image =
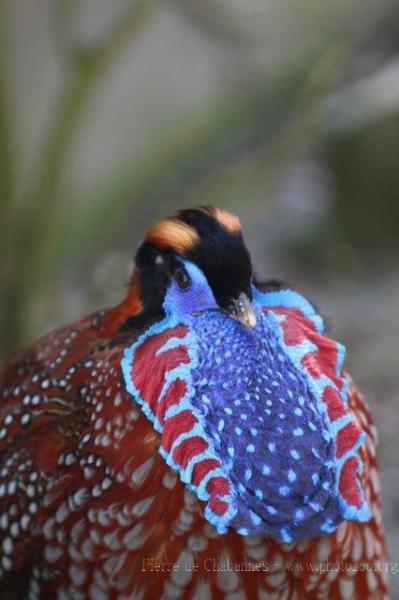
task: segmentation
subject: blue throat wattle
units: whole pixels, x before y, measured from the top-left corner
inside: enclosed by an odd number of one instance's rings
[[[356,452],[365,438],[355,424],[346,404],[346,384],[341,375],[343,347],[321,335],[322,322],[309,303],[298,294],[290,291],[264,293],[254,290],[254,306],[257,318],[256,328],[250,329],[220,311],[210,310],[198,315],[169,313],[163,321],[151,327],[125,353],[122,364],[126,386],[161,436],[161,453],[169,466],[179,472],[182,481],[206,503],[205,516],[221,533],[232,527],[242,534],[265,534],[288,542],[332,531],[345,519],[368,520],[370,516],[357,476],[360,466]],[[337,419],[326,403],[327,391],[335,396]],[[341,478],[343,468],[352,473],[352,478]],[[328,349],[328,361],[322,352],[324,348]]]
[[[192,327],[198,338],[198,366],[192,370],[192,384],[196,392],[191,401],[203,419],[206,437],[210,439],[235,489],[237,513],[229,524],[243,533],[263,533],[287,539],[306,537],[336,527],[342,520],[336,489],[337,478],[334,469],[334,444],[325,413],[320,411],[315,396],[311,393],[304,374],[298,371],[287,353],[283,351],[273,330],[275,323],[272,317],[263,315],[258,307],[256,329],[250,330],[218,312],[193,320]]]

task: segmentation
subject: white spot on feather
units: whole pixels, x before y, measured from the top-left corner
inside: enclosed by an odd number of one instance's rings
[[[197,585],[197,586],[194,591],[192,598],[192,600],[211,600],[211,591],[209,582],[204,580],[200,580]]]
[[[365,546],[365,550],[366,558],[369,560],[374,556],[375,552],[375,540],[374,535],[370,527],[366,526],[365,526],[363,530],[364,536]]]
[[[175,564],[177,565],[172,571],[171,578],[174,584],[183,587],[188,584],[192,577],[193,573],[192,566],[194,558],[192,553],[187,550],[183,550]]]
[[[353,561],[357,562],[358,561],[359,561],[362,556],[363,552],[363,547],[362,540],[359,534],[355,530],[353,537],[352,544],[352,548],[351,552]]]
[[[330,556],[331,552],[331,543],[330,538],[325,536],[321,538],[318,544],[317,552],[317,556],[320,561],[326,561],[329,556]]]
[[[140,517],[147,513],[147,512],[151,506],[156,496],[152,496],[138,502],[134,505],[132,510],[132,514]]]
[[[69,573],[72,580],[75,585],[79,587],[83,584],[86,578],[87,573],[85,569],[74,564],[69,567]]]
[[[143,523],[139,523],[134,526],[131,530],[126,533],[123,538],[123,542],[129,550],[134,550],[139,548],[144,544],[145,539],[142,535]]]
[[[341,575],[341,576],[338,581],[340,593],[340,598],[343,600],[353,600],[354,585],[352,580],[345,577]]]
[[[154,462],[154,458],[151,457],[146,461],[132,473],[131,477],[131,481],[134,487],[141,486],[148,474]]]
[[[202,535],[191,535],[188,540],[187,544],[190,549],[194,552],[201,552],[205,550],[207,546],[207,542],[206,538]]]
[[[378,581],[375,575],[372,571],[367,571],[367,576],[366,574],[367,580],[367,584],[369,589],[372,593],[376,591],[378,585]]]
[[[63,554],[63,549],[58,546],[49,545],[45,547],[45,556],[47,561],[51,563],[55,563],[56,562],[60,559]]]
[[[221,591],[226,593],[235,591],[239,584],[239,577],[235,571],[231,570],[232,571],[218,571],[217,576],[217,583],[218,587]],[[220,564],[225,565],[229,562],[229,556],[225,554],[220,556]]]
[[[347,530],[347,523],[344,521],[343,521],[338,528],[336,534],[336,539],[338,544],[341,544],[346,534]]]

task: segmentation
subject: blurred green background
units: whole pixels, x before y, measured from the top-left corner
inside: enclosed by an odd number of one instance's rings
[[[347,344],[347,364],[372,405],[380,432],[384,506],[392,561],[399,561],[399,483],[397,459],[399,438],[399,1],[337,0],[325,3],[312,0],[132,0],[0,0],[0,352],[3,357],[54,327],[121,299],[136,248],[146,226],[177,208],[200,204],[217,204],[239,213],[258,275],[285,279],[308,295],[326,316],[332,334]],[[399,575],[394,576],[394,588],[399,589]]]

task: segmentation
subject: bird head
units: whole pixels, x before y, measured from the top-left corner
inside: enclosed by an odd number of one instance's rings
[[[243,240],[239,220],[223,210],[208,207],[182,211],[150,228],[136,255],[135,288],[140,296],[141,313],[153,317],[133,333],[132,345],[125,350],[122,365],[125,386],[160,436],[159,450],[168,465],[178,473],[184,484],[206,503],[203,514],[222,534],[229,526],[242,534],[266,534],[287,542],[332,531],[346,518],[366,521],[370,515],[357,474],[361,466],[356,452],[365,439],[348,410],[346,398],[347,383],[342,372],[343,346],[323,335],[323,322],[312,305],[299,294],[287,288],[261,291],[253,281],[251,259]]]
[[[256,319],[252,303],[252,267],[249,253],[244,243],[239,219],[225,210],[208,207],[182,210],[177,215],[158,222],[149,229],[144,240],[137,251],[135,276],[139,282],[139,287],[144,311],[155,313],[162,310],[169,313],[198,315],[208,310],[221,310],[248,327],[254,327]]]

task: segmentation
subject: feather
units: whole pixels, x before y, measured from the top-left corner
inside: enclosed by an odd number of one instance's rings
[[[126,299],[119,305],[52,332],[31,347],[10,358],[0,369],[0,598],[144,599],[164,598],[205,599],[275,598],[375,600],[388,598],[386,545],[381,513],[376,430],[370,410],[343,367],[341,347],[322,333],[322,322],[312,306],[299,295],[273,284],[263,292],[252,289],[259,324],[249,335],[244,326],[214,308],[193,321],[183,312],[191,305],[190,293],[213,306],[215,299],[204,287],[198,295],[198,267],[187,272],[193,274],[193,289],[184,292],[185,302],[169,296],[178,293],[172,283],[160,311],[147,314],[140,270],[136,270]],[[248,482],[245,493],[238,490],[244,472],[225,469],[233,454],[245,454],[230,428],[228,411],[221,422],[210,380],[217,380],[231,392],[238,380],[235,361],[218,365],[218,346],[238,353],[252,346],[241,346],[240,338],[259,335],[266,323],[273,324],[273,336],[291,359],[290,367],[309,387],[307,401],[324,403],[320,427],[336,434],[335,457],[343,465],[336,493],[341,495],[340,508],[348,511],[327,531],[294,539],[275,534],[270,521],[252,519],[253,531],[239,532],[242,520],[262,506],[263,498]],[[199,439],[220,438],[213,456],[206,456],[186,478],[181,475],[197,448],[185,436],[195,426]],[[291,453],[293,435],[286,434],[273,464],[287,470],[292,486],[302,467]],[[225,529],[211,524],[206,506],[213,496],[212,512],[223,509],[222,502],[242,502],[225,520]],[[167,410],[187,395],[189,378],[193,383],[184,414]],[[197,483],[212,471],[207,499],[199,493]],[[254,440],[255,457],[246,459],[254,471],[260,448]],[[197,390],[201,383],[210,403],[201,403]],[[248,435],[264,436],[248,421]],[[232,332],[230,347],[223,347],[223,335]],[[266,444],[278,445],[271,427]],[[366,521],[360,521],[363,506],[371,508]],[[217,365],[204,382],[208,362]],[[169,460],[179,440],[184,449]],[[306,430],[303,422],[295,424],[297,432]],[[191,364],[195,351],[202,364]],[[217,212],[215,218],[233,226]],[[304,485],[317,485],[308,478]],[[298,353],[306,344],[308,352]]]

